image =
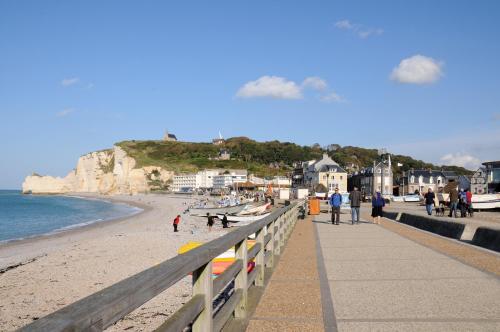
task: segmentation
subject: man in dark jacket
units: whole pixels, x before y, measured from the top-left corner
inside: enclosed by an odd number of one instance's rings
[[[360,213],[361,193],[359,192],[357,187],[354,187],[350,194],[349,195],[350,204],[351,208],[352,224],[354,225],[355,221],[358,225],[359,223]]]
[[[435,205],[435,194],[433,193],[431,188],[429,188],[427,193],[424,195],[426,208],[428,215],[432,215],[432,210]]]
[[[332,208],[332,213],[331,218],[332,224],[334,224],[339,225],[340,219],[340,207],[342,203],[342,197],[343,196],[338,193],[338,188],[335,188],[335,193],[331,195],[329,202]]]
[[[456,188],[454,188],[450,191],[449,195],[450,207],[450,212],[449,217],[452,217],[452,213],[455,218],[457,218],[457,211],[458,201],[459,197],[458,192]]]

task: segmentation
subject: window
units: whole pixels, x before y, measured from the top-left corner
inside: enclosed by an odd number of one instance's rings
[[[419,176],[419,183],[423,183],[423,176]]]
[[[333,174],[332,179],[335,179],[335,176]]]
[[[429,183],[432,184],[433,182],[433,177],[431,176],[429,180]]]
[[[415,180],[414,176],[411,176],[410,182],[414,183],[415,181]]]
[[[344,179],[343,178],[343,176],[340,176],[340,180]]]

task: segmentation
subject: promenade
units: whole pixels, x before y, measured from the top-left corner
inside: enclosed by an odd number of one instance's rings
[[[330,223],[328,214],[321,214],[298,222],[258,305],[250,320],[247,331],[500,331],[500,255],[430,234],[387,220],[378,226],[365,221],[358,225],[351,225],[349,214],[341,214],[342,224],[336,227]]]

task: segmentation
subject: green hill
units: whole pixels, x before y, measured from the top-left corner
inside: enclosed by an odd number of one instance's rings
[[[177,142],[157,141],[125,141],[116,143],[138,162],[137,167],[154,165],[178,172],[193,172],[204,168],[246,169],[258,176],[267,176],[290,173],[293,169],[293,163],[297,161],[303,161],[321,158],[322,154],[327,151],[316,145],[312,147],[298,145],[294,143],[274,141],[264,142],[258,142],[245,137],[235,137],[226,140],[223,145],[214,145],[210,143]],[[343,147],[338,146],[335,151],[328,152],[330,156],[342,166],[353,163],[361,167],[367,167],[372,165],[374,159],[378,158],[377,150],[349,146]],[[394,173],[399,174],[402,170],[430,168],[438,169],[442,167],[401,155],[392,155],[393,164],[402,163],[403,167],[399,169],[394,166]],[[218,155],[221,148],[228,150],[231,154],[231,160],[217,160]],[[444,170],[453,170],[460,174],[470,174],[473,173],[461,167],[449,166],[444,166]]]

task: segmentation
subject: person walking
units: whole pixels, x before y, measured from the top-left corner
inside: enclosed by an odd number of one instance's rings
[[[332,208],[331,222],[334,224],[339,225],[340,219],[340,207],[342,203],[342,197],[338,192],[338,188],[335,188],[335,192],[331,196],[329,202]]]
[[[360,213],[361,193],[359,192],[357,187],[355,185],[353,189],[349,195],[351,210],[352,224],[354,225],[355,221],[359,225]]]
[[[432,190],[433,189],[429,188],[427,193],[424,196],[425,203],[427,212],[428,215],[432,215],[432,211],[434,206],[435,206],[435,195]]]
[[[178,215],[174,218],[173,223],[174,232],[178,232],[178,226],[180,222],[181,217],[182,216]]]
[[[385,205],[385,201],[380,192],[381,191],[377,191],[375,196],[372,197],[372,213],[371,215],[373,219],[373,223],[376,224],[380,224],[380,219],[383,215],[383,208]]]
[[[222,219],[222,222],[223,228],[228,228],[228,222],[227,213],[225,213]]]
[[[467,205],[467,209],[470,217],[471,216],[472,218],[473,214],[472,198],[472,194],[470,190],[468,189],[466,189],[466,195]]]
[[[216,216],[211,216],[210,213],[207,213],[207,224],[209,232],[211,232],[213,225],[214,225]]]
[[[452,214],[456,219],[457,217],[457,208],[458,204],[459,196],[458,192],[456,188],[454,188],[449,192],[450,210],[449,217],[452,217]]]

